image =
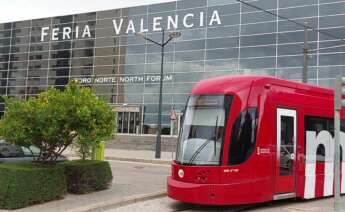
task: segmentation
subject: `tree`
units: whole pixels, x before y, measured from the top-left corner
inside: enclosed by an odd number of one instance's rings
[[[111,109],[105,101],[99,100],[90,88],[80,87],[79,83],[75,81],[71,81],[63,91],[53,88],[51,88],[35,97],[31,98],[27,101],[20,100],[15,98],[6,98],[6,110],[4,118],[0,122],[0,136],[7,141],[14,144],[28,147],[35,146],[41,149],[40,153],[36,160],[43,163],[54,163],[66,148],[74,142],[78,142],[82,145],[95,145],[104,140],[114,135],[116,127],[116,115]]]

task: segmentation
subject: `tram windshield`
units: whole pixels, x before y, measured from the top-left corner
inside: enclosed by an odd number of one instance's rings
[[[219,165],[220,161],[221,146],[222,146],[225,127],[226,108],[229,108],[231,102],[226,100],[231,98],[230,96],[218,95],[194,95],[189,98],[186,109],[178,145],[176,160],[177,163],[189,165]],[[228,102],[228,107],[225,107],[225,102]]]

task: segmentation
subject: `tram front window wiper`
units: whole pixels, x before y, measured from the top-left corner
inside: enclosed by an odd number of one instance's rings
[[[193,163],[196,158],[205,147],[209,144],[211,140],[210,139],[206,139],[204,143],[198,147],[198,148],[191,157],[191,158],[187,164],[189,165],[193,165]]]
[[[206,139],[204,143],[198,147],[198,148],[191,157],[191,158],[188,163],[188,165],[192,165],[192,164],[197,157],[200,153],[212,140],[208,139]],[[217,136],[218,132],[218,116],[217,116],[215,125],[213,137],[214,143],[214,153],[215,157],[217,153],[216,141],[217,143],[218,134]]]

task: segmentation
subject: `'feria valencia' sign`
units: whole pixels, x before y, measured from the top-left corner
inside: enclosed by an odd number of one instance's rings
[[[114,30],[115,36],[123,33],[127,34],[139,32],[153,32],[160,31],[164,28],[166,30],[177,30],[182,23],[184,28],[191,28],[197,26],[201,27],[206,26],[221,25],[221,20],[218,11],[215,9],[205,21],[206,12],[201,12],[196,14],[194,13],[188,13],[181,17],[179,15],[175,15],[163,17],[161,16],[152,18],[152,23],[148,25],[143,17],[139,21],[140,25],[135,25],[134,19],[129,19],[128,21],[123,18],[117,19],[113,19],[112,23]],[[91,34],[89,25],[85,25],[85,26],[81,28],[78,25],[73,28],[73,34],[72,31],[72,27],[63,27],[51,28],[48,26],[42,27],[41,32],[41,41],[43,42],[48,37],[50,32],[51,40],[56,41],[60,39],[65,40],[72,39],[73,35],[73,39],[84,38],[91,38]],[[167,24],[163,27],[163,22]],[[62,37],[57,36],[62,33]],[[149,28],[145,26],[151,26]]]

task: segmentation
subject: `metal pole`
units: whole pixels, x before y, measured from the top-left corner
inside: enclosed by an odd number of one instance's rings
[[[163,28],[162,33],[161,52],[161,64],[160,81],[159,98],[158,117],[157,134],[156,141],[155,158],[159,159],[160,157],[161,159],[161,124],[162,106],[162,95],[163,81],[163,77],[164,59],[164,42],[165,40],[164,35],[165,31]]]
[[[305,24],[304,33],[304,46],[303,50],[304,58],[303,63],[304,61],[303,68],[303,72],[302,81],[303,83],[307,83],[308,79],[308,52],[309,54],[308,45],[308,28],[307,23],[308,25],[307,21]]]
[[[335,138],[334,143],[334,192],[334,211],[336,212],[340,212],[341,208],[340,207],[340,158],[340,112],[342,105],[341,96],[342,98],[342,78],[340,75],[336,80],[335,95],[334,99],[335,99],[334,105],[335,109],[334,120],[334,134]]]

